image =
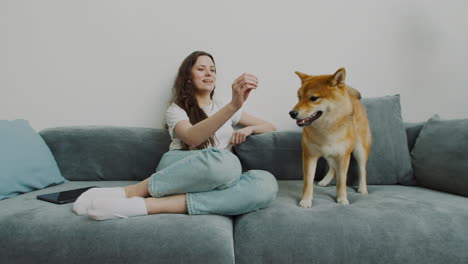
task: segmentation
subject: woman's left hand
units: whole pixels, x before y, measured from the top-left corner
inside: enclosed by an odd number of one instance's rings
[[[238,145],[246,141],[247,137],[253,134],[253,128],[251,127],[244,127],[244,128],[237,130],[233,133],[230,143]]]

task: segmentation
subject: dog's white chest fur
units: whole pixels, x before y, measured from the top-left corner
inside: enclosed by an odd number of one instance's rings
[[[324,131],[316,131],[321,134],[321,138],[324,138],[320,142],[314,143],[310,142],[306,145],[310,153],[314,153],[324,157],[334,156],[338,156],[342,155],[348,151],[352,144],[352,140],[346,139],[346,130],[343,130],[330,135],[327,131],[323,130]]]
[[[333,156],[342,155],[347,152],[350,146],[349,142],[344,142],[340,143],[337,143],[323,146],[322,149],[323,152],[325,157],[328,156]]]
[[[307,144],[306,146],[311,153],[315,153],[320,155],[321,156],[325,157],[334,156],[338,156],[342,155],[347,152],[350,146],[349,142],[341,141],[343,142],[338,142],[336,143],[319,145],[313,144]]]

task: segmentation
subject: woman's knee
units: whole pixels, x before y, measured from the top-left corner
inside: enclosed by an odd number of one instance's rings
[[[278,184],[276,179],[270,172],[262,170],[251,170],[246,173],[250,173],[257,182],[255,185],[255,198],[259,204],[261,208],[267,207],[276,199],[278,191]]]
[[[156,172],[160,171],[181,160],[190,156],[191,154],[190,152],[177,150],[171,150],[167,152],[163,154],[163,155],[159,161],[156,170]]]
[[[242,173],[242,168],[239,159],[232,153],[228,151],[215,148],[211,148],[206,150],[204,154],[209,162],[208,163],[208,168],[209,172],[206,176],[208,181],[214,181],[214,183],[222,187],[227,187],[238,181]]]

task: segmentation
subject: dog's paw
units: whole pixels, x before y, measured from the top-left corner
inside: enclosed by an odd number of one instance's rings
[[[323,180],[319,182],[318,181],[318,185],[324,187],[328,185],[328,182]]]
[[[303,208],[311,208],[312,204],[312,200],[302,200],[299,202],[299,206]]]
[[[368,193],[367,187],[359,187],[358,189],[358,193],[362,194],[363,195],[367,195]]]
[[[349,201],[345,198],[337,198],[337,202],[340,204],[345,205],[349,205]]]

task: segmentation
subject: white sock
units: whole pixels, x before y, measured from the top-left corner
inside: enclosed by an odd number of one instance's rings
[[[73,211],[78,215],[86,215],[89,208],[92,200],[100,198],[126,198],[125,188],[121,187],[115,187],[113,188],[92,188],[81,194],[73,204]]]
[[[93,200],[90,207],[87,212],[90,218],[97,220],[106,220],[116,218],[126,218],[135,216],[148,215],[145,202],[145,199],[141,197],[131,197],[133,198],[117,199],[97,199]]]

